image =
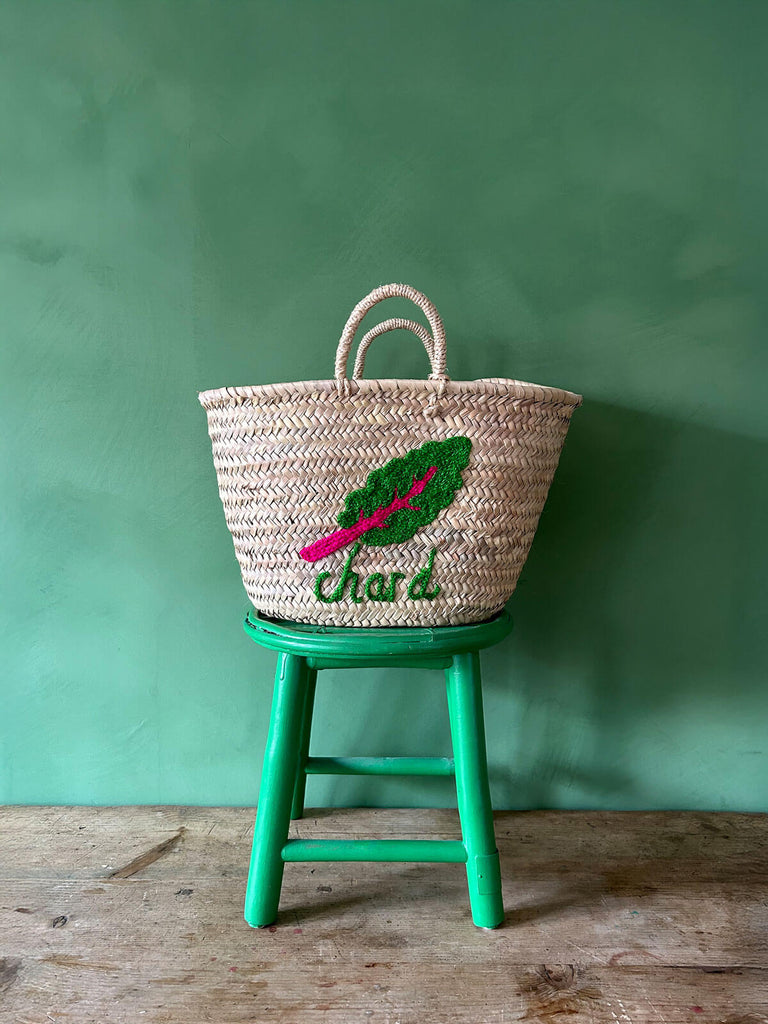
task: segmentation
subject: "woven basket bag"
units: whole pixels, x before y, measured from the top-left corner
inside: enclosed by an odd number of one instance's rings
[[[206,411],[220,496],[249,598],[260,612],[274,618],[338,626],[432,626],[465,624],[487,620],[500,611],[512,593],[529,550],[572,416],[582,397],[566,391],[505,379],[454,382],[447,376],[445,331],[437,310],[424,295],[407,285],[391,284],[376,288],[353,309],[338,343],[334,380],[225,388],[200,393],[199,399]],[[424,344],[433,368],[428,380],[362,379],[366,349],[376,337],[398,327],[412,331]],[[411,320],[387,319],[362,336],[351,380],[347,377],[348,358],[357,329],[366,314],[378,301],[395,296],[410,298],[424,313],[432,331]]]

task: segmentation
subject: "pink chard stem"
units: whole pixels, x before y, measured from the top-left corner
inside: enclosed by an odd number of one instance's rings
[[[354,542],[371,529],[387,526],[386,521],[391,514],[404,508],[419,511],[419,507],[410,504],[410,499],[421,493],[437,471],[438,466],[431,466],[422,478],[414,480],[406,495],[399,498],[396,491],[393,499],[388,505],[379,507],[371,516],[364,517],[361,508],[360,517],[354,526],[342,529],[318,540],[300,551],[301,556],[305,561],[314,562]]]

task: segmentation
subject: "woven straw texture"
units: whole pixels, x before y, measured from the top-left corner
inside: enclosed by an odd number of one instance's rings
[[[445,370],[445,335],[437,312],[425,296],[406,285],[389,285],[376,289],[353,310],[338,346],[335,379],[204,391],[199,397],[207,415],[221,500],[249,598],[259,611],[271,617],[322,624],[354,626],[453,625],[482,621],[499,612],[513,592],[530,547],[560,455],[571,417],[582,398],[566,391],[510,380],[450,381]],[[339,527],[336,520],[349,493],[364,486],[371,471],[429,441],[442,441],[460,435],[472,441],[470,459],[451,504],[404,543],[360,546],[351,569],[360,576],[360,595],[369,574],[401,572],[406,577],[392,601],[342,599],[328,604],[317,598],[314,584],[320,571],[329,572],[328,588],[338,581],[350,549],[339,550],[315,563],[305,561],[298,552]],[[414,331],[426,347],[434,369],[429,380],[361,380],[366,347],[379,333],[401,327]],[[352,341],[363,316],[375,303],[395,294],[415,301],[427,316],[432,333],[413,321],[387,320],[362,338],[353,379],[346,379],[346,368]],[[430,601],[408,598],[407,583],[424,565],[435,547],[431,584],[440,590]]]

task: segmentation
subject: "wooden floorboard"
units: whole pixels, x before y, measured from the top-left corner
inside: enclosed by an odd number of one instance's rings
[[[461,865],[287,864],[280,917],[272,929],[250,930],[241,917],[253,819],[252,808],[24,808],[0,809],[0,1023],[142,1024],[215,1022],[219,1024],[505,1024],[652,1024],[768,1024],[768,816],[694,813],[500,813],[496,819],[507,914],[505,926],[493,932],[478,931],[471,921]],[[291,830],[294,837],[458,837],[457,817],[452,811],[339,810],[311,812]]]

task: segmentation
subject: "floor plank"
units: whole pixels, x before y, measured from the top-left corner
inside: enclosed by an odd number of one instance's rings
[[[280,918],[272,929],[250,930],[241,918],[254,811],[240,808],[8,808],[0,809],[0,1021],[21,1024],[60,1022],[235,1022],[419,1024],[507,1024],[514,1021],[625,1024],[701,1021],[707,1024],[768,1024],[768,815],[532,812],[497,814],[507,916],[504,928],[483,932],[471,926],[463,869],[459,865],[287,864]],[[458,837],[455,811],[340,810],[311,812],[292,831],[301,837],[419,836]]]

